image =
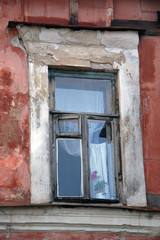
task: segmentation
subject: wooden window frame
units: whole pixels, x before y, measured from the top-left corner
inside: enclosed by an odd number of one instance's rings
[[[120,193],[120,188],[119,183],[122,179],[121,163],[120,159],[119,120],[118,95],[117,87],[116,74],[114,73],[95,72],[73,71],[66,71],[57,69],[49,68],[49,92],[50,114],[50,127],[51,155],[51,180],[53,197],[53,201],[78,202],[102,202],[115,203],[119,202],[121,198]],[[112,92],[112,110],[111,114],[97,114],[89,113],[69,112],[55,111],[55,85],[54,81],[56,76],[69,77],[83,78],[92,79],[107,80],[111,81],[112,87],[111,94]],[[87,120],[100,120],[107,121],[111,123],[112,136],[113,144],[113,158],[114,168],[115,186],[116,198],[112,200],[113,199],[90,199],[90,178],[89,155],[88,132],[88,127]],[[82,153],[83,175],[83,197],[62,197],[58,196],[57,191],[57,162],[56,143],[57,138],[60,139],[60,138],[75,139],[81,139],[82,145]],[[78,119],[79,123],[79,132],[75,133],[60,133],[58,130],[58,120],[62,119]]]

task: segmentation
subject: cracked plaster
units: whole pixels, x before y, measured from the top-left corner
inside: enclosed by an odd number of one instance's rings
[[[48,66],[61,67],[62,69],[65,67],[82,68],[88,70],[99,70],[117,72],[119,87],[120,126],[123,176],[123,202],[130,206],[146,206],[146,195],[143,162],[142,142],[140,118],[140,94],[139,73],[138,40],[138,33],[133,31],[117,32],[85,30],[76,31],[68,29],[60,29],[37,27],[17,26],[18,33],[22,40],[27,51],[29,63],[30,99],[31,133],[30,137],[31,149],[31,199],[32,203],[48,203],[51,199],[50,173],[49,138],[49,115],[48,92]]]

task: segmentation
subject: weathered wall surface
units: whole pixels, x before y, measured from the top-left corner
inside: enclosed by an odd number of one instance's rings
[[[38,9],[37,6],[37,0],[28,1],[26,0],[24,2],[24,12],[23,21],[30,22],[43,23],[58,24],[69,25],[70,5],[70,1],[68,0],[62,0],[58,1],[54,0],[39,0],[38,3]],[[113,0],[98,0],[100,1],[94,0],[80,0],[79,3],[78,16],[79,14],[78,21],[79,25],[82,26],[109,26],[112,18],[113,8]]]
[[[57,29],[53,28],[48,29],[43,27],[21,26],[17,26],[18,32],[22,40],[28,55],[29,63],[30,102],[31,128],[30,136],[31,150],[31,197],[32,203],[45,203],[49,202],[50,196],[50,167],[49,146],[48,142],[49,136],[49,108],[47,104],[48,98],[48,70],[47,66],[62,67],[72,67],[72,69],[97,70],[113,71],[117,72],[118,80],[118,84],[120,115],[121,146],[123,177],[123,185],[121,193],[121,198],[123,198],[123,202],[129,206],[146,206],[146,196],[144,175],[140,115],[140,85],[139,78],[138,33],[131,31],[120,32],[84,30],[75,31],[70,29],[65,29],[61,28]],[[38,143],[35,139],[39,139]]]
[[[25,57],[25,53],[21,48],[17,47],[14,38],[17,34],[17,30],[7,30],[8,20],[14,20],[19,21],[21,18],[21,1],[0,1],[0,52],[0,200],[1,204],[11,204],[15,202],[16,204],[28,203],[29,199],[30,180],[29,159],[29,127],[28,84],[27,69]]]
[[[49,1],[40,0],[37,6],[36,1],[4,0],[0,2],[0,18],[1,22],[0,29],[1,36],[0,41],[0,168],[1,177],[0,182],[0,200],[1,204],[28,203],[29,199],[30,183],[29,156],[29,118],[28,75],[28,71],[25,58],[25,53],[15,38],[17,34],[16,30],[7,30],[8,21],[22,21],[61,24],[69,24],[69,1]],[[160,194],[159,185],[159,148],[159,115],[158,111],[159,97],[159,66],[158,68],[159,58],[158,54],[159,48],[159,37],[151,38],[146,37],[140,41],[141,61],[141,82],[142,112],[143,139],[146,179],[146,185],[148,194],[156,195]],[[108,26],[110,23],[114,8],[114,18],[121,19],[146,20],[157,20],[156,12],[160,7],[160,2],[155,0],[151,1],[143,0],[131,1],[111,1],[97,1],[80,1],[79,8],[79,22],[81,25]],[[127,7],[127,11],[123,10]]]
[[[146,188],[148,195],[148,204],[151,205],[160,206],[160,111],[159,113],[160,105],[160,66],[159,68],[160,60],[160,54],[159,56],[160,48],[160,37],[142,37],[140,40],[140,63],[141,85],[141,98],[142,120],[143,142],[144,166],[145,166],[146,184]]]
[[[37,0],[0,0],[0,205],[10,205],[30,204],[30,178],[30,144],[29,139],[30,133],[29,110],[29,95],[28,68],[26,58],[27,57],[23,47],[17,39],[17,31],[12,29],[7,29],[8,21],[23,21],[37,23],[47,23],[61,25],[69,25],[69,0],[39,0],[37,5]],[[28,207],[19,209],[4,207],[0,209],[0,239],[10,239],[14,240],[27,239],[46,239],[67,240],[71,239],[76,240],[80,239],[89,240],[131,240],[135,239],[140,240],[159,240],[159,212],[146,212],[130,211],[123,213],[124,210],[116,209],[113,212],[108,209],[85,209],[81,212],[76,210],[59,207],[57,212],[52,206],[49,209],[40,207],[34,211]],[[160,70],[159,65],[160,37],[142,37],[140,43],[141,102],[144,160],[148,205],[153,206],[160,206],[160,179],[159,175],[160,169],[160,116],[159,112],[160,96],[160,80],[159,82]],[[160,10],[160,1],[156,0],[120,0],[99,0],[81,0],[79,4],[79,25],[84,26],[98,26],[102,27],[109,26],[113,15],[115,19],[138,20],[157,20],[157,16],[156,11]],[[55,54],[57,45],[48,49],[48,55],[55,62],[51,53]],[[89,63],[88,67],[97,68],[96,63]],[[111,67],[106,63],[100,66],[110,68]],[[100,234],[94,233],[96,225],[96,230]],[[76,62],[79,66],[82,62]],[[71,64],[68,59],[66,63]],[[45,189],[48,195],[48,188]],[[43,177],[38,179],[43,181]],[[111,61],[114,62],[114,56]],[[39,138],[34,140],[38,142]],[[93,54],[92,59],[95,60]],[[77,233],[73,233],[76,229]]]
[[[85,0],[79,0],[78,19],[78,25],[83,26],[100,26],[98,27],[110,26],[110,22],[112,18],[117,19],[134,20],[138,20],[157,21],[157,13],[160,9],[160,1],[156,0],[134,0],[136,1],[130,0]],[[58,0],[60,1],[52,0],[39,0],[37,5],[37,0],[28,1],[24,0],[22,6],[22,21],[28,22],[43,23],[57,24],[68,25],[70,20],[69,18],[70,12],[70,0]]]
[[[29,207],[0,207],[0,231],[6,232],[4,235],[0,232],[0,237],[5,236],[12,240],[14,236],[16,240],[22,238],[38,240],[39,239],[47,240],[48,239],[62,240],[71,239],[105,240],[136,240],[134,239],[147,240],[152,239],[156,240],[160,239],[160,235],[159,231],[160,227],[160,212],[149,212],[124,209],[100,207],[81,207],[77,208],[73,207],[44,206],[39,207],[33,206]]]
[[[133,0],[135,1],[129,0],[114,0],[114,18],[116,19],[135,20],[154,21],[158,20],[157,19],[157,11],[159,11],[160,7],[160,1],[155,0],[149,1],[151,0]],[[125,8],[125,12],[124,10]]]
[[[6,233],[0,233],[0,236],[1,240],[19,240],[26,239],[47,240],[71,240],[121,240],[119,239],[126,240],[159,240],[159,237],[149,236],[144,236],[126,235],[114,234],[105,234],[87,233],[43,233],[39,232],[35,233],[34,232],[28,233],[23,233],[15,232],[13,233],[8,234]]]

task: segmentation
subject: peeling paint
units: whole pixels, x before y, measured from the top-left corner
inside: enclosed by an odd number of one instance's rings
[[[21,43],[19,41],[18,36],[15,36],[12,40],[11,42],[13,47],[18,47],[21,48],[25,53],[25,50]]]
[[[32,174],[31,183],[31,194],[32,202],[45,202],[49,201],[50,195],[49,191],[50,187],[50,180],[48,176],[50,175],[49,156],[49,121],[48,117],[49,112],[48,105],[48,78],[47,65],[64,67],[68,66],[82,68],[89,70],[90,69],[117,71],[119,84],[119,96],[121,123],[121,134],[123,177],[123,185],[124,197],[128,205],[141,206],[146,206],[146,200],[142,147],[142,142],[140,124],[140,100],[139,77],[138,41],[138,33],[129,31],[121,32],[117,32],[84,30],[74,31],[70,29],[49,29],[23,26],[25,27],[17,27],[19,33],[27,50],[30,61],[29,67],[30,71],[30,95],[31,117],[31,170]],[[134,178],[135,172],[138,180],[137,184],[132,187],[132,181]],[[128,189],[128,182],[132,189],[129,193]],[[40,170],[37,174],[37,161]],[[45,177],[41,170],[46,172]],[[40,191],[36,192],[37,188]]]

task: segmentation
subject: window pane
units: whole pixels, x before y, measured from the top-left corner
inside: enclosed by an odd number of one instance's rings
[[[111,83],[109,80],[87,79],[75,78],[55,77],[55,110],[57,110],[67,112],[82,112],[97,113],[102,114],[106,113],[110,114],[111,112]]]
[[[90,192],[91,198],[98,199],[115,199],[115,193],[114,176],[113,155],[112,139],[111,124],[104,121],[94,120],[90,120],[88,121],[89,131],[89,149],[90,171]]]
[[[74,133],[79,132],[79,121],[76,119],[69,119],[65,120],[60,120],[58,121],[59,127],[59,132],[62,133]]]
[[[58,150],[58,154],[57,158],[58,164],[58,196],[64,196],[69,197],[82,196],[82,163],[81,144],[81,140],[77,139],[59,139],[57,140]]]

